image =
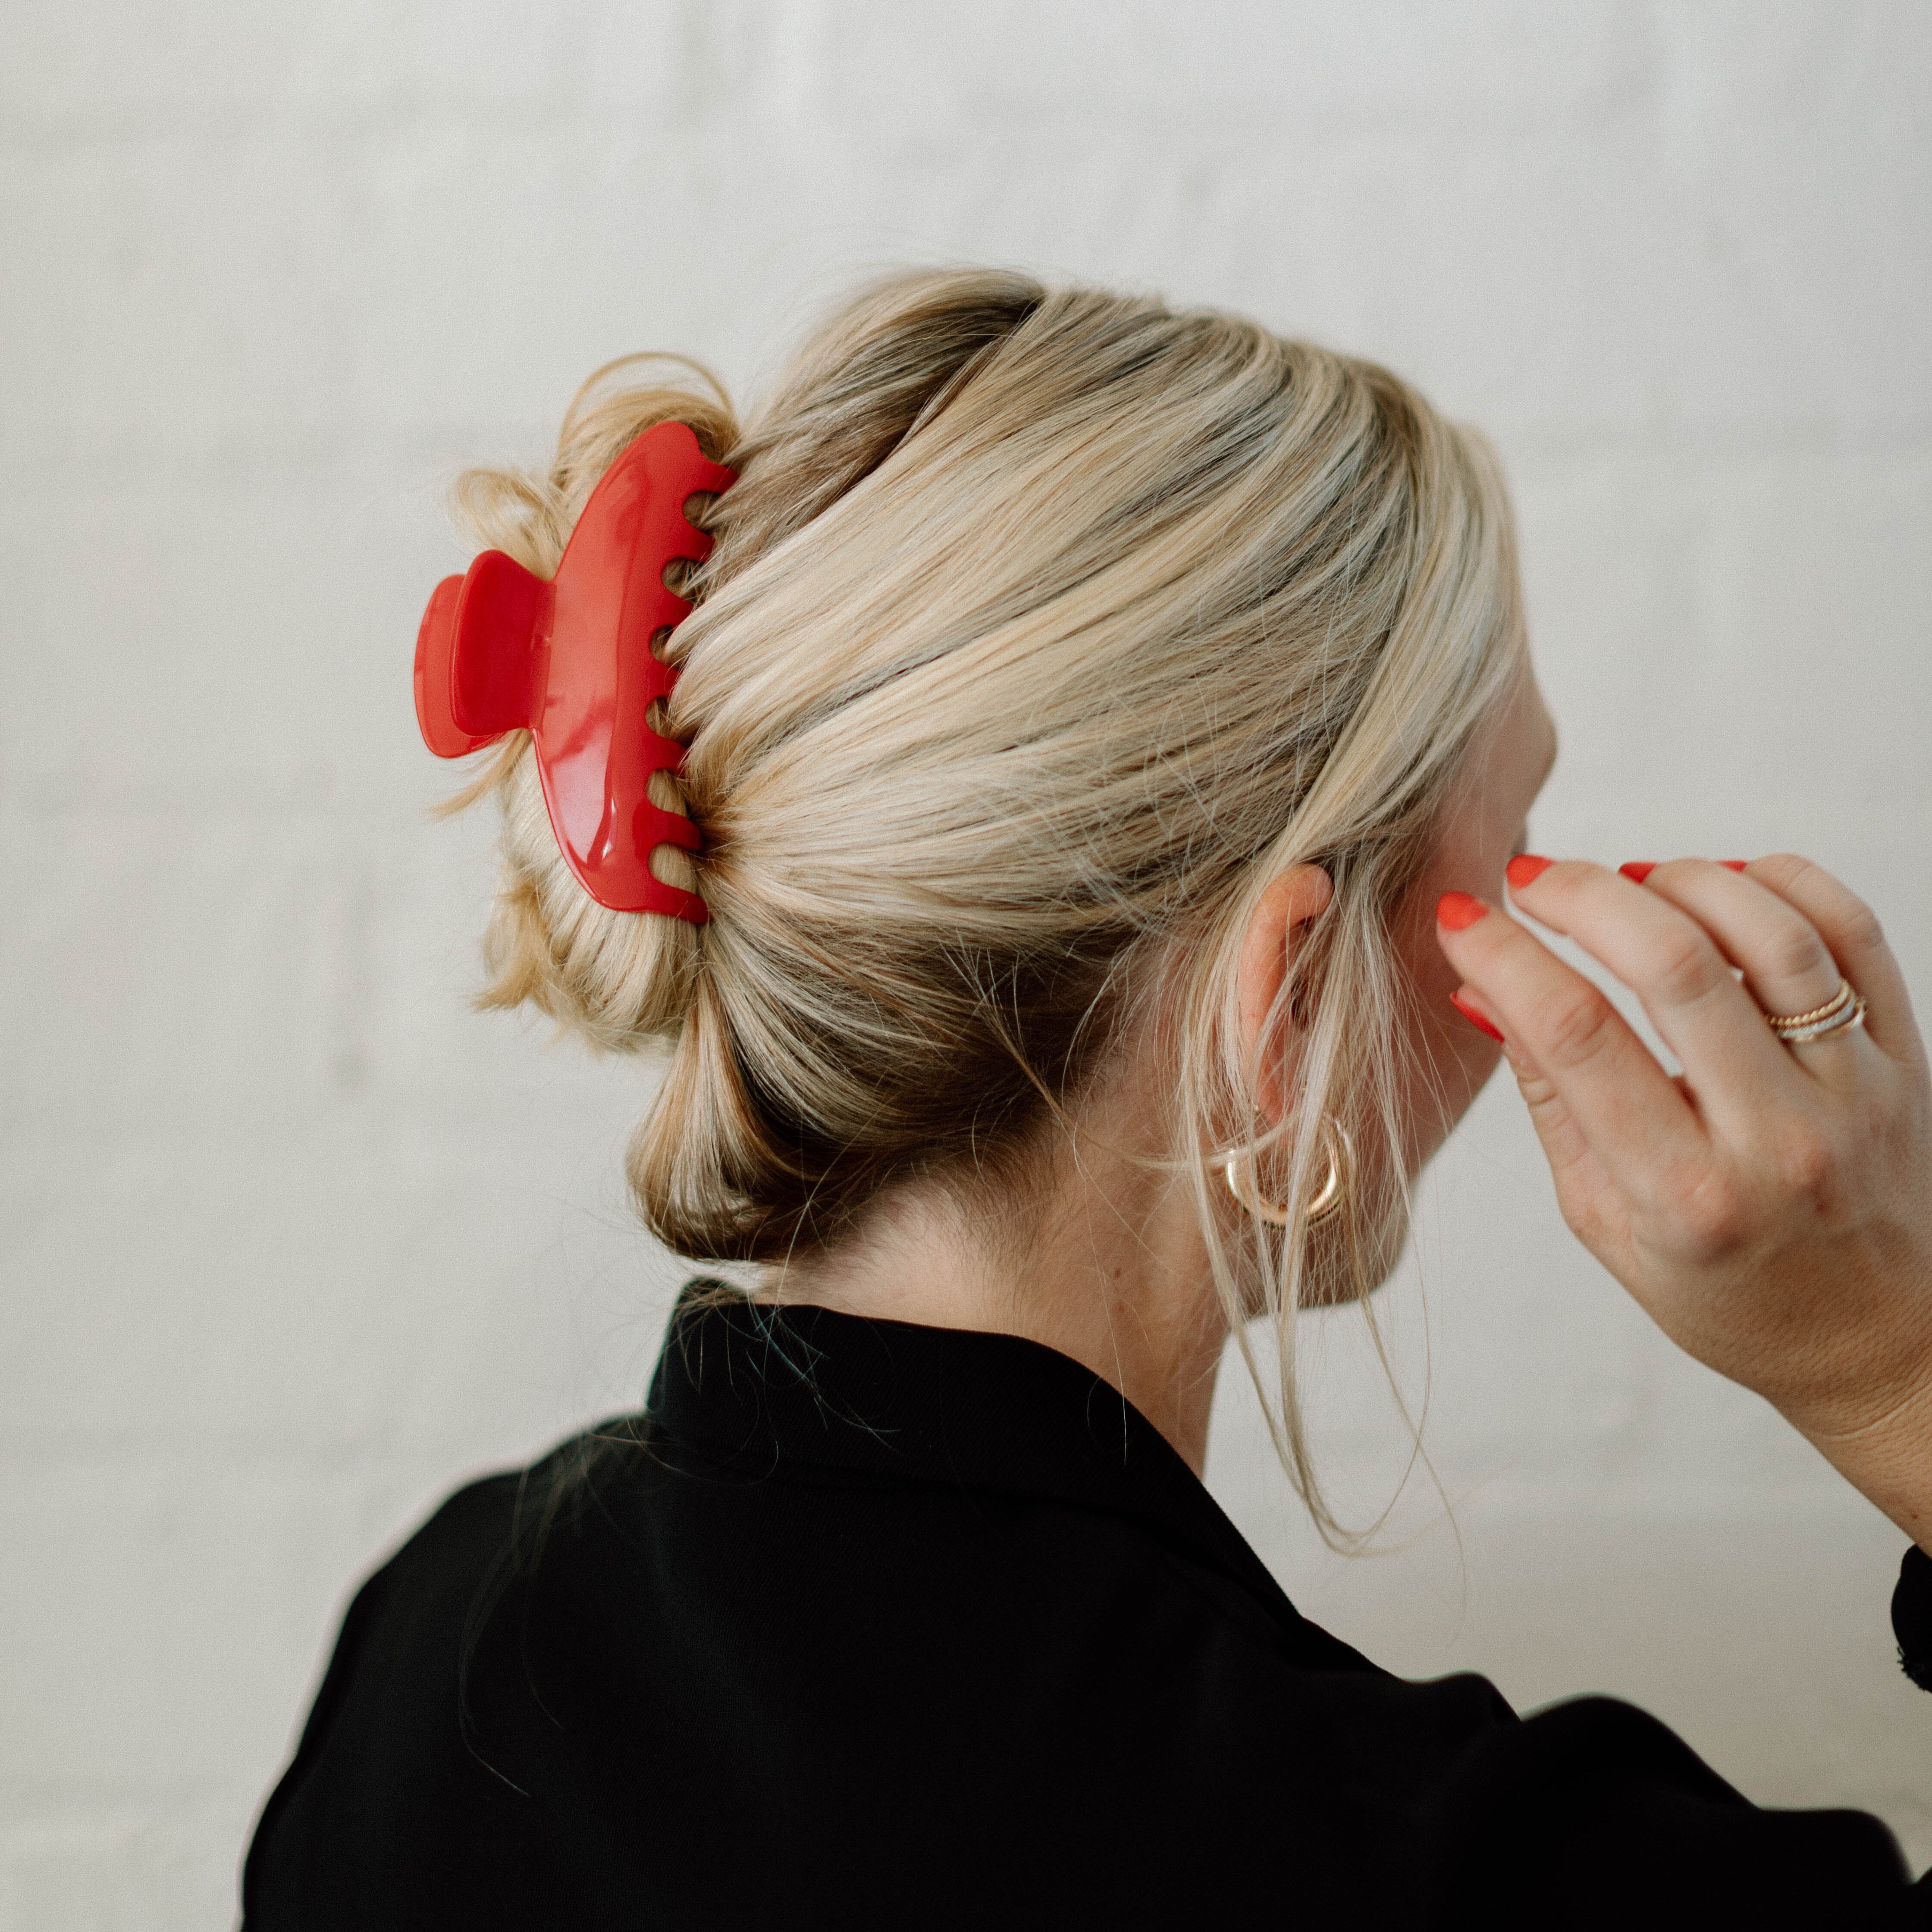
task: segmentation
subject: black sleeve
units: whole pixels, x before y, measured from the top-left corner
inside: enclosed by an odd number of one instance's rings
[[[1558,1706],[1479,1737],[1456,1759],[1432,1827],[1432,1924],[1572,1927],[1688,1926],[1932,1928],[1932,1872],[1912,1885],[1892,1835],[1877,1819],[1852,1810],[1772,1810],[1754,1807],[1654,1718],[1615,1700],[1588,1697]],[[1932,1559],[1915,1545],[1906,1550],[1891,1606],[1903,1670],[1916,1685],[1932,1690]]]
[[[458,1492],[355,1596],[292,1762],[265,1805],[244,1864],[242,1889],[243,1932],[316,1932],[461,1924],[472,1930],[542,1924],[544,1903],[560,1889],[545,1818],[498,1770],[471,1723],[464,1671],[466,1634],[479,1594],[508,1552],[515,1480],[500,1478]]]
[[[1909,1680],[1922,1690],[1932,1690],[1932,1558],[1915,1544],[1906,1549],[1892,1601],[1891,1616],[1902,1667]]]
[[[1435,1822],[1435,1892],[1429,1924],[1501,1928],[1562,1926],[1573,1932],[1636,1928],[1932,1928],[1932,1895],[1911,1885],[1895,1842],[1880,1820],[1856,1810],[1765,1810],[1749,1803],[1656,1719],[1621,1701],[1592,1696],[1556,1706],[1478,1738],[1455,1764]]]

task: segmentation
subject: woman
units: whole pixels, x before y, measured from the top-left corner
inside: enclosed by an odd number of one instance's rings
[[[1300,1618],[1200,1485],[1210,1396],[1224,1342],[1270,1328],[1280,1447],[1318,1516],[1293,1395],[1294,1311],[1372,1292],[1400,1251],[1409,1184],[1507,1052],[1577,1234],[1682,1346],[1766,1397],[1909,1534],[1932,1541],[1932,1247],[1926,1068],[1901,980],[1869,912],[1800,859],[1606,870],[1522,850],[1555,740],[1527,658],[1508,506],[1487,451],[1389,374],[1220,316],[964,272],[904,276],[866,292],[814,334],[752,422],[679,388],[580,398],[549,476],[472,476],[464,499],[499,548],[432,602],[418,658],[418,707],[435,749],[499,748],[473,790],[502,806],[506,880],[488,943],[490,1004],[531,1004],[603,1048],[668,1047],[668,1068],[631,1155],[645,1222],[680,1253],[760,1264],[754,1296],[700,1280],[680,1303],[644,1414],[452,1498],[356,1598],[298,1754],[260,1825],[244,1884],[251,1927],[1191,1924],[1246,1906],[1317,1925],[1923,1923],[1889,1834],[1858,1814],[1759,1812],[1642,1713],[1591,1698],[1520,1721],[1479,1678],[1402,1683]],[[1686,1071],[1670,1079],[1599,994],[1498,908],[1504,875],[1520,903],[1634,987]]]

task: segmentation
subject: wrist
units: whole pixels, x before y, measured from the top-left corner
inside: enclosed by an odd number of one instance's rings
[[[1932,1557],[1932,1378],[1929,1378],[1876,1417],[1848,1427],[1839,1419],[1781,1412],[1820,1454],[1918,1546]]]

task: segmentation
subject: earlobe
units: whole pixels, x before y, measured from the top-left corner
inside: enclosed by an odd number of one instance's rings
[[[1256,1108],[1270,1122],[1279,1122],[1286,1108],[1296,1044],[1294,1025],[1282,998],[1291,960],[1312,925],[1328,908],[1334,897],[1333,882],[1325,869],[1310,863],[1293,867],[1270,882],[1251,917],[1243,944],[1238,975],[1242,1064],[1250,1070]]]

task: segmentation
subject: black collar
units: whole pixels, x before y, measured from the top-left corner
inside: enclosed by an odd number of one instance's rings
[[[653,1434],[746,1474],[784,1480],[788,1474],[841,1470],[866,1480],[932,1484],[1041,1496],[1132,1518],[1166,1544],[1235,1585],[1304,1650],[1312,1646],[1330,1666],[1373,1669],[1355,1652],[1305,1621],[1192,1471],[1148,1420],[1103,1378],[1058,1351],[1021,1336],[853,1316],[818,1306],[756,1304],[717,1281],[688,1285],[672,1318],[648,1402]]]

